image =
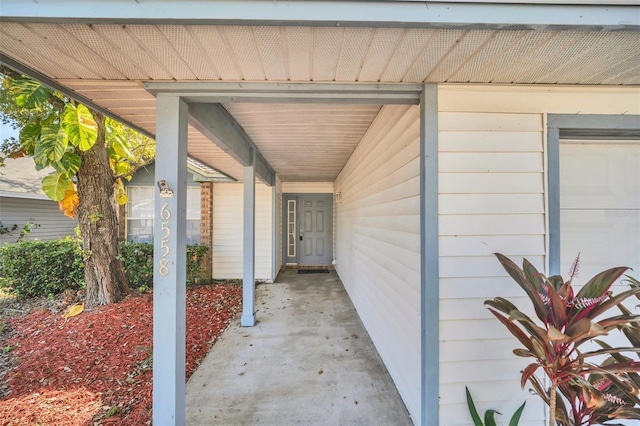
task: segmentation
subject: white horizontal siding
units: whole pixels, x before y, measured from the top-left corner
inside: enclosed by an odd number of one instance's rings
[[[214,184],[213,195],[213,235],[212,270],[214,279],[242,279],[243,271],[242,239],[243,235],[243,184],[235,183],[221,183]],[[257,280],[272,280],[272,275],[272,188],[260,183],[256,183],[256,211],[255,272]]]
[[[519,344],[484,307],[484,300],[499,296],[507,297],[527,312],[530,308],[523,292],[507,275],[491,253],[502,252],[520,263],[524,256],[544,272],[546,265],[545,146],[544,113],[585,114],[640,114],[640,91],[636,88],[612,88],[600,89],[569,87],[483,86],[445,85],[439,87],[439,178],[440,290],[441,344],[440,423],[448,425],[471,425],[464,395],[464,386],[468,385],[481,410],[492,408],[506,414],[501,420],[506,421],[524,399],[529,401],[520,425],[542,424],[545,409],[538,399],[519,389],[520,370],[526,363],[511,353]]]
[[[465,385],[469,386],[477,404],[485,410],[491,408],[510,415],[528,395],[519,388],[519,372],[528,362],[511,354],[517,343],[484,306],[484,300],[501,295],[509,298],[519,305],[526,306],[526,300],[516,284],[509,279],[493,253],[500,252],[518,260],[525,256],[543,269],[546,255],[545,228],[543,114],[441,112],[439,116],[440,292],[440,396],[441,400],[440,423],[450,425],[470,424],[464,390]],[[535,422],[541,420],[542,410],[535,407],[536,403],[529,402],[523,420]]]
[[[418,107],[384,106],[335,182],[335,192],[342,192],[342,203],[336,203],[336,268],[363,322],[394,381],[415,423],[420,424],[420,294],[419,131]]]
[[[74,229],[77,225],[77,221],[65,216],[59,209],[58,204],[48,199],[42,200],[19,198],[0,197],[0,220],[4,227],[10,228],[15,224],[19,228],[10,235],[0,235],[0,243],[11,242],[16,241],[22,228],[28,221],[41,226],[34,228],[28,236],[28,240],[51,240],[75,235]]]

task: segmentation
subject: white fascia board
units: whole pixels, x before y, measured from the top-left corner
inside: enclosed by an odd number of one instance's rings
[[[46,195],[42,194],[30,193],[26,193],[7,191],[0,191],[0,197],[13,198],[29,199],[42,200],[48,200],[53,201],[49,199]]]
[[[126,0],[99,1],[43,0],[37,2],[20,0],[2,0],[2,14],[0,20],[20,22],[93,23],[104,22],[117,23],[160,24],[210,24],[343,26],[436,28],[529,29],[614,30],[640,30],[640,8],[634,0],[623,5],[607,4],[575,4],[470,2],[360,1],[310,1],[232,0],[210,1],[187,0],[178,2],[151,0],[141,2]]]

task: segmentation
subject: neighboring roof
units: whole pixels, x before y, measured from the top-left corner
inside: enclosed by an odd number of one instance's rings
[[[201,182],[203,181],[224,182],[235,182],[235,179],[223,173],[201,161],[191,156],[188,156],[187,161],[187,165],[188,169],[194,176],[194,180]]]
[[[41,188],[41,182],[44,177],[53,172],[53,168],[46,168],[40,171],[36,170],[34,160],[30,157],[24,157],[13,159],[8,157],[5,161],[5,167],[0,167],[0,197],[26,198],[35,199],[49,199],[44,193]],[[193,157],[188,157],[188,171],[193,174],[196,181],[234,182],[234,179],[222,173]]]
[[[5,159],[5,167],[0,167],[0,197],[6,197],[40,199],[48,199],[41,188],[41,179],[51,173],[54,169],[48,168],[39,171],[36,170],[34,160],[30,157],[23,157],[14,159],[9,158]]]

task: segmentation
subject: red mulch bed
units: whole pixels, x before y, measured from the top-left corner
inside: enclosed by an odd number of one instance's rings
[[[63,319],[61,314],[45,310],[36,311],[22,317],[7,320],[13,330],[12,336],[1,344],[9,348],[17,363],[4,377],[10,394],[0,401],[0,425],[50,424],[54,425],[76,425],[111,424],[140,426],[151,423],[152,389],[151,355],[152,349],[152,296],[148,294],[128,298],[122,302],[86,311],[73,318]],[[190,288],[187,292],[187,307],[186,370],[187,378],[193,373],[212,344],[241,309],[241,286],[224,284]]]

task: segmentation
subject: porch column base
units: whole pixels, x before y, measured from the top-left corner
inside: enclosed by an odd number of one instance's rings
[[[241,317],[241,326],[244,327],[253,327],[255,324],[255,314],[243,314]]]

